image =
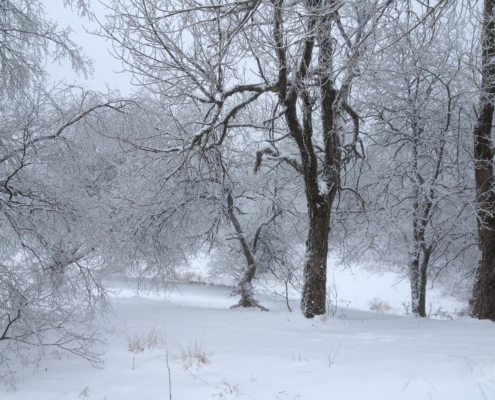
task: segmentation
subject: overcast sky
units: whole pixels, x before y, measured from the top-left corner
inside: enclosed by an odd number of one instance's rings
[[[74,73],[71,68],[70,62],[66,62],[62,64],[48,62],[47,69],[55,83],[62,80],[70,84],[75,83],[82,84],[89,89],[105,92],[107,85],[112,89],[118,88],[123,95],[131,94],[132,88],[130,82],[131,78],[129,74],[120,74],[117,72],[121,70],[121,63],[115,59],[109,54],[110,42],[100,37],[87,33],[86,30],[92,31],[98,28],[98,23],[89,21],[87,18],[80,18],[75,10],[74,11],[69,8],[63,8],[63,0],[44,0],[44,4],[47,12],[47,18],[58,23],[60,29],[70,26],[75,31],[71,36],[73,40],[78,46],[82,47],[85,54],[89,57],[94,60],[94,76],[87,79]],[[98,1],[94,0],[91,3],[91,9],[97,16],[102,23],[105,19],[105,9]]]

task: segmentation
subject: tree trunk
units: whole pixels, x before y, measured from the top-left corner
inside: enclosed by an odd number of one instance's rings
[[[303,314],[308,318],[325,314],[326,308],[326,288],[328,241],[330,230],[330,217],[334,199],[340,186],[340,173],[341,153],[340,132],[336,123],[339,118],[339,106],[333,76],[333,49],[331,33],[331,16],[325,15],[318,22],[317,36],[318,48],[318,60],[321,102],[321,120],[325,154],[324,161],[322,165],[324,184],[318,183],[318,173],[317,158],[314,153],[312,144],[309,148],[312,152],[312,169],[307,168],[305,172],[306,197],[308,202],[309,220],[309,231],[306,245],[307,259],[304,269],[304,281],[301,305]],[[307,143],[311,143],[312,130],[311,111],[313,107],[308,97],[303,94],[303,124]],[[344,99],[345,94],[341,93]]]
[[[470,312],[472,317],[483,319],[490,319],[495,321],[495,235],[493,230],[489,231],[485,227],[479,230],[487,231],[486,237],[481,238],[481,231],[479,240],[481,256],[476,273],[475,285],[473,291],[473,296],[470,302]]]
[[[495,205],[495,195],[493,191],[493,175],[491,135],[491,128],[494,110],[492,104],[485,98],[485,103],[482,108],[474,134],[475,144],[475,174],[477,191],[478,213],[478,236],[480,256],[475,277],[475,283],[470,304],[470,313],[474,318],[495,320]]]
[[[254,277],[257,267],[254,255],[250,246],[244,235],[242,228],[234,212],[233,196],[229,193],[227,198],[228,202],[228,214],[230,219],[233,224],[242,248],[245,257],[248,265],[243,270],[241,278],[239,282],[239,287],[241,294],[241,299],[237,306],[248,307],[254,307],[256,303],[253,296],[252,281]]]
[[[241,293],[241,299],[239,305],[243,307],[254,307],[258,304],[254,299],[253,295],[252,280],[254,276],[256,269],[256,264],[249,264],[243,272],[239,285]]]
[[[427,275],[427,271],[430,259],[431,249],[427,249],[425,250],[421,250],[415,254],[411,262],[410,267],[411,300],[411,311],[416,315],[422,317],[426,317],[426,295]],[[423,256],[423,260],[420,265],[421,253]]]
[[[424,256],[423,262],[421,265],[420,270],[419,293],[419,304],[418,315],[421,317],[426,317],[426,296],[427,274],[427,270],[429,262],[430,255],[430,251],[425,251]]]
[[[254,299],[253,292],[252,281],[255,275],[257,267],[256,259],[254,253],[256,242],[253,249],[251,247],[244,235],[243,229],[234,213],[233,196],[229,193],[227,198],[228,202],[228,214],[230,219],[233,224],[244,254],[247,264],[243,271],[239,282],[239,286],[241,297],[240,301],[232,307],[257,307],[264,311],[268,311],[268,309],[260,305],[259,302]],[[256,236],[259,234],[259,229],[258,232]]]
[[[328,246],[328,238],[330,230],[330,207],[325,203],[318,203],[310,205],[310,220],[308,236],[306,245],[307,249],[307,260],[304,269],[304,283],[302,293],[302,303],[301,305],[303,313],[307,318],[311,318],[315,315],[321,315],[325,313],[326,299],[326,277]]]
[[[420,285],[419,262],[419,257],[414,257],[410,264],[409,268],[409,272],[411,291],[411,311],[413,314],[420,315]]]
[[[285,117],[290,134],[298,146],[301,161],[299,170],[304,180],[309,216],[309,230],[306,245],[306,262],[304,269],[301,308],[305,317],[310,318],[325,313],[326,299],[326,275],[330,218],[333,201],[340,186],[340,173],[341,153],[340,132],[336,123],[341,103],[346,98],[350,82],[350,77],[341,90],[340,101],[334,86],[333,71],[332,19],[331,13],[325,12],[320,16],[318,12],[322,7],[327,11],[337,5],[332,1],[326,3],[320,0],[308,0],[306,5],[314,10],[314,14],[307,20],[307,34],[302,44],[301,57],[292,84],[288,85],[286,44],[284,36],[282,12],[284,0],[272,0],[274,7],[274,35],[279,65],[279,101],[286,106]],[[315,106],[310,89],[311,85],[307,85],[308,74],[316,71],[318,75],[321,94],[321,118],[324,147],[324,161],[320,165],[313,140],[313,119]],[[315,61],[314,56],[315,42],[318,42],[318,67],[311,71],[311,63]],[[299,111],[302,117],[301,124],[298,115]]]
[[[474,130],[474,141],[475,173],[478,209],[477,213],[480,257],[476,274],[476,279],[470,304],[470,313],[474,318],[495,320],[495,201],[493,167],[493,157],[491,133],[494,113],[495,81],[495,64],[493,60],[495,56],[495,22],[493,18],[493,14],[495,7],[495,0],[485,0],[483,12],[482,65],[481,69],[482,73],[480,104],[477,123]]]

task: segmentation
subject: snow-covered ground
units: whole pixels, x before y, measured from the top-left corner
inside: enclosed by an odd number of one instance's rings
[[[118,282],[112,284],[123,289],[116,301],[116,314],[103,324],[108,344],[103,369],[94,369],[84,360],[56,352],[50,353],[33,375],[33,365],[23,367],[17,363],[17,389],[1,389],[0,398],[7,400],[81,399],[116,400],[192,400],[215,399],[323,399],[350,400],[443,399],[456,400],[495,399],[495,323],[462,317],[453,320],[423,319],[404,314],[406,308],[401,304],[409,298],[407,279],[399,282],[398,276],[390,272],[375,275],[362,268],[355,268],[351,271],[330,267],[329,276],[334,290],[337,286],[340,308],[335,316],[307,320],[301,316],[296,299],[291,301],[292,313],[288,311],[283,298],[269,293],[280,288],[265,284],[259,299],[271,312],[243,308],[229,309],[239,299],[229,296],[231,289],[217,286],[178,284],[177,290],[166,297],[152,294],[135,297],[133,290]],[[432,291],[429,299],[435,312],[440,306],[450,315],[465,306],[456,300],[442,297],[439,291]],[[373,311],[369,307],[379,304],[387,312]]]

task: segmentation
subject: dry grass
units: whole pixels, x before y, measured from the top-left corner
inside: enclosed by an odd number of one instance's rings
[[[193,342],[189,342],[187,346],[185,347],[180,346],[180,360],[184,369],[187,370],[193,367],[200,368],[204,365],[210,363],[209,355],[206,351],[204,342],[196,340]]]
[[[126,338],[128,341],[128,350],[137,353],[144,352],[146,349],[150,351],[158,347],[167,345],[167,342],[165,330],[161,331],[156,329],[157,328],[152,328],[148,334],[143,333],[139,335],[135,333],[132,337],[127,336]]]

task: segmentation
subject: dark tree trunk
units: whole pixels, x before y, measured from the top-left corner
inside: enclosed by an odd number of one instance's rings
[[[426,251],[424,255],[424,259],[420,269],[419,295],[419,304],[418,315],[422,317],[426,317],[426,297],[427,275],[427,270],[430,256],[430,252]]]
[[[426,317],[426,296],[427,276],[427,272],[430,259],[431,249],[427,249],[425,250],[421,250],[415,254],[411,262],[410,267],[411,298],[412,299],[411,310],[415,315],[422,317]],[[423,259],[420,263],[421,254]]]
[[[475,171],[478,207],[478,228],[480,257],[476,274],[472,298],[470,303],[472,316],[481,319],[490,319],[495,320],[495,208],[495,195],[493,191],[493,175],[491,135],[491,126],[493,118],[493,104],[487,103],[485,98],[485,103],[482,108],[474,134],[475,144]]]
[[[411,291],[411,311],[416,315],[422,317],[426,317],[426,295],[427,275],[432,249],[426,245],[426,231],[433,202],[428,201],[421,211],[418,201],[415,201],[414,206],[413,227],[414,249],[412,260],[409,267]],[[430,199],[434,199],[434,192],[430,191]],[[415,197],[419,197],[418,192]]]
[[[301,305],[303,313],[307,318],[311,318],[315,315],[321,315],[325,313],[326,297],[326,278],[328,243],[328,238],[330,230],[330,207],[324,203],[317,203],[310,206],[310,220],[308,237],[306,245],[307,249],[307,260],[304,269],[304,283],[302,291],[302,303]]]
[[[418,257],[414,257],[410,264],[409,269],[409,274],[411,290],[411,312],[417,315],[421,315],[420,310],[420,288],[419,259]]]
[[[476,182],[478,209],[478,228],[480,257],[476,273],[476,279],[470,304],[470,313],[474,318],[495,320],[495,201],[493,167],[493,145],[491,135],[494,111],[495,85],[495,64],[493,60],[495,56],[495,22],[493,16],[495,9],[495,0],[485,0],[483,12],[482,51],[482,75],[480,104],[478,114],[478,119],[474,131],[475,176]]]
[[[301,55],[292,83],[288,86],[287,58],[282,16],[283,0],[272,0],[274,7],[274,34],[279,66],[279,100],[286,107],[285,116],[290,135],[296,143],[300,154],[300,164],[295,167],[303,177],[309,217],[309,230],[306,245],[306,263],[304,267],[304,278],[301,304],[303,313],[308,319],[325,313],[326,299],[326,273],[331,211],[336,194],[340,187],[340,179],[342,155],[340,133],[338,126],[341,109],[345,108],[345,102],[353,75],[348,73],[339,92],[335,88],[333,74],[333,43],[331,35],[334,15],[328,11],[334,7],[338,9],[337,2],[332,1],[324,2],[320,0],[307,0],[306,5],[315,11],[307,21],[307,34],[302,44]],[[317,66],[312,68],[318,75],[320,90],[320,113],[315,113],[314,92],[311,94],[311,85],[307,85],[310,63],[315,63],[314,48],[318,49]],[[321,123],[324,151],[324,160],[320,161],[315,151],[313,121],[314,114],[321,118]],[[358,132],[359,119],[355,118],[356,128]],[[301,113],[301,122],[297,114]],[[320,13],[320,7],[325,11]],[[347,105],[348,113],[351,108]]]
[[[481,319],[490,319],[495,321],[495,240],[493,230],[486,232],[488,237],[480,238],[480,245],[481,257],[476,274],[476,279],[473,291],[473,296],[470,303],[471,309],[471,316]],[[479,230],[487,230],[482,228]]]

